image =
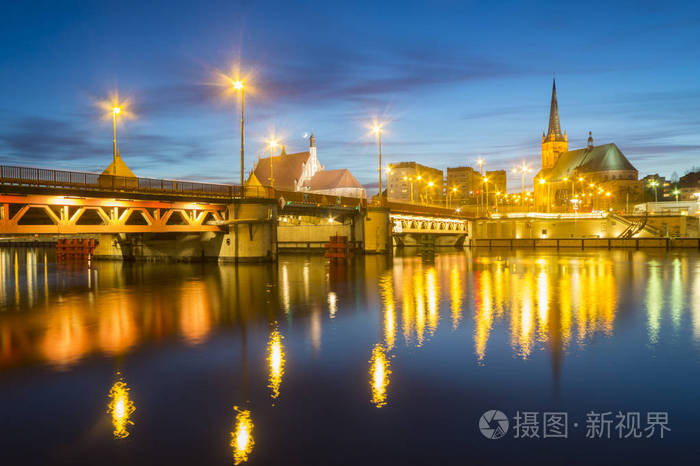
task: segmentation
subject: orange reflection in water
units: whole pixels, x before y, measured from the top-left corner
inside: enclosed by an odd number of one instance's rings
[[[193,345],[201,343],[205,340],[211,329],[212,324],[211,307],[205,283],[200,281],[188,282],[182,289],[182,293],[180,299],[180,325],[184,340]]]
[[[46,330],[40,343],[41,353],[46,360],[61,368],[71,365],[92,349],[92,344],[84,318],[83,312],[78,308],[70,304],[62,306],[49,316],[47,323]]]
[[[384,306],[384,336],[387,349],[390,350],[394,347],[395,342],[396,324],[396,319],[394,307],[394,298],[393,279],[392,274],[390,272],[383,274],[379,281],[382,299]]]
[[[373,349],[370,364],[370,368],[369,372],[370,378],[370,385],[372,396],[371,401],[377,408],[381,408],[387,404],[387,387],[389,383],[389,376],[391,373],[389,364],[384,347],[378,343]]]
[[[510,329],[510,343],[514,354],[526,359],[530,356],[538,343],[567,347],[574,331],[579,344],[583,345],[597,332],[612,336],[617,302],[617,285],[612,261],[609,256],[603,255],[584,258],[570,257],[535,257],[512,258],[507,261],[486,257],[476,258],[477,269],[474,273],[475,293],[475,328],[474,335],[476,356],[479,361],[484,361],[490,335],[498,324],[508,324]]]
[[[121,439],[127,437],[129,434],[127,427],[134,424],[130,419],[131,414],[136,410],[134,404],[129,397],[129,389],[126,383],[119,379],[111,388],[108,396],[110,400],[108,406],[108,412],[111,416],[114,431],[113,432],[114,438]]]
[[[233,408],[237,412],[234,431],[231,434],[231,439],[230,446],[232,447],[234,456],[234,464],[239,464],[248,461],[248,457],[252,452],[255,442],[254,443],[253,431],[254,425],[252,421],[250,410],[240,410],[237,406]]]
[[[137,304],[131,295],[119,293],[113,293],[105,302],[103,308],[98,311],[98,343],[101,350],[107,353],[114,354],[121,354],[138,341],[138,331],[134,316]]]
[[[282,336],[276,328],[271,333],[268,343],[268,353],[269,379],[268,386],[272,391],[271,396],[274,400],[279,396],[281,383],[284,372],[285,357],[284,348],[282,344]]]

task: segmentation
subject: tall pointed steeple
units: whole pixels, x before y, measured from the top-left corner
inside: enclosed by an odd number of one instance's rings
[[[556,81],[553,79],[552,93],[550,111],[549,127],[546,135],[543,134],[542,141],[542,169],[550,169],[555,165],[561,153],[568,151],[568,139],[566,133],[562,134],[559,116],[556,92]]]
[[[552,93],[550,111],[549,126],[548,131],[546,137],[547,140],[553,139],[557,141],[561,141],[565,140],[563,135],[561,129],[556,92],[556,83],[554,78],[553,81]]]

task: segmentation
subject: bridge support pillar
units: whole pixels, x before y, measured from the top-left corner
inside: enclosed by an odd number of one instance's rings
[[[363,217],[363,241],[365,253],[391,254],[392,250],[392,244],[390,214],[389,209],[378,207],[368,207]]]
[[[277,205],[272,203],[248,203],[243,202],[228,205],[228,220],[239,221],[241,222],[228,225],[228,231],[223,234],[219,255],[219,261],[248,262],[264,262],[277,260]]]
[[[98,259],[109,260],[121,260],[125,257],[122,248],[123,242],[119,234],[98,234],[97,237],[97,244],[93,253],[93,256]],[[127,235],[121,235],[125,237]]]

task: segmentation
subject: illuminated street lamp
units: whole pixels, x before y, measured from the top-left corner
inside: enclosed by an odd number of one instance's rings
[[[430,199],[431,200],[432,200],[431,193],[431,191],[434,186],[434,182],[433,181],[429,181],[427,184],[427,188],[430,188],[431,190],[428,191],[426,197],[426,205]]]
[[[241,146],[240,149],[240,166],[241,188],[244,184],[244,97],[245,99],[244,85],[242,81],[237,80],[232,83],[234,89],[240,93],[241,106],[240,133]]]
[[[117,117],[121,112],[121,108],[117,106],[112,108],[113,122],[113,175],[116,175],[116,157],[117,153],[116,132],[116,125]]]
[[[675,197],[676,203],[678,203],[680,191],[677,187],[672,193]]]
[[[274,149],[278,146],[278,141],[274,139],[271,139],[268,144],[270,149],[270,176],[269,180],[270,182],[270,186],[274,188],[273,166],[273,159],[274,155],[273,153]]]
[[[521,187],[522,195],[521,199],[523,202],[525,198],[524,181],[526,172],[527,173],[532,170],[525,164],[527,163],[523,162],[521,166],[515,169],[514,168],[514,172],[520,172],[522,177],[521,180]]]
[[[378,136],[378,155],[379,177],[379,198],[380,204],[382,201],[382,175],[381,171],[382,167],[381,154],[381,142],[382,126],[376,123],[371,130]]]
[[[658,202],[657,188],[659,184],[660,183],[656,180],[651,180],[649,184],[649,186],[653,188],[654,190],[655,198],[655,202]]]
[[[489,199],[488,192],[488,177],[483,177],[483,182],[485,193],[485,201],[486,199],[484,213],[487,214],[488,212]]]
[[[449,190],[448,189],[447,194],[445,200],[445,205],[446,207],[450,207],[451,205],[451,200],[452,202],[451,196],[453,196],[458,190],[457,191],[457,187],[454,186]]]

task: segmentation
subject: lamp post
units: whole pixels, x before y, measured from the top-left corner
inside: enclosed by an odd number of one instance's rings
[[[374,124],[373,131],[378,137],[378,155],[379,177],[379,199],[380,205],[382,202],[382,172],[381,149],[381,140],[382,126],[378,124]]]
[[[680,191],[677,187],[672,193],[675,196],[676,204],[678,204]]]
[[[273,166],[273,158],[274,154],[273,153],[274,149],[278,146],[278,141],[273,139],[269,141],[270,155],[270,176],[269,180],[270,182],[270,186],[274,188]]]
[[[426,204],[427,204],[432,201],[431,191],[434,186],[434,182],[433,181],[429,181],[427,184],[427,188],[431,188],[427,191],[426,200]]]
[[[525,174],[529,172],[530,168],[523,162],[521,166],[515,171],[520,171],[522,176],[521,181],[521,206],[525,199],[525,193],[524,186]]]
[[[240,132],[240,170],[241,188],[243,191],[244,179],[244,99],[245,95],[244,90],[244,86],[243,81],[237,80],[233,82],[233,86],[235,90],[239,91],[240,95],[241,105]]]
[[[649,184],[654,190],[655,198],[655,202],[658,202],[657,187],[659,184],[657,180],[651,180]]]
[[[485,199],[486,201],[484,205],[484,211],[485,215],[488,215],[489,195],[488,197],[488,177],[483,177],[483,182],[485,194]]]
[[[452,189],[447,191],[447,195],[445,201],[445,202],[446,207],[451,207],[452,197],[454,194],[452,194],[457,192],[457,187],[454,186],[451,188]]]
[[[121,108],[117,106],[112,108],[113,122],[113,175],[116,176],[116,159],[117,153],[116,132],[116,127],[117,115],[121,113]]]
[[[483,205],[483,194],[484,188],[482,183],[482,188],[478,200],[477,213]],[[479,173],[481,178],[483,179],[483,169],[484,161],[481,157],[477,160],[477,164],[479,165]]]

